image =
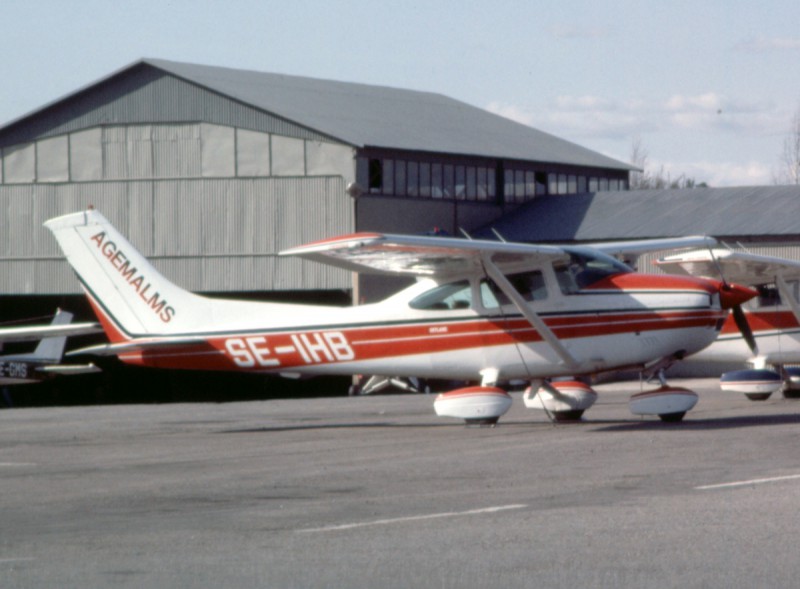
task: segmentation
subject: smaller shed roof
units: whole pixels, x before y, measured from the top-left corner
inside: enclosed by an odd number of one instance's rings
[[[599,241],[613,239],[639,239],[706,234],[717,237],[736,236],[783,236],[800,234],[800,223],[796,214],[800,210],[800,186],[746,187],[612,191],[575,195],[539,197],[491,224],[508,241],[546,242]],[[487,228],[475,234],[488,236],[491,232]]]

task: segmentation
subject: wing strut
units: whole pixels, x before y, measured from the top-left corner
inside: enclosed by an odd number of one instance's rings
[[[797,321],[800,322],[800,305],[789,288],[781,273],[776,274],[776,284],[783,300],[786,300],[790,306]]]
[[[482,260],[487,274],[497,285],[500,289],[514,304],[521,313],[551,347],[567,366],[576,368],[581,364],[563,345],[558,338],[544,322],[530,307],[525,300],[513,286],[503,273],[491,260],[488,255],[482,254]]]

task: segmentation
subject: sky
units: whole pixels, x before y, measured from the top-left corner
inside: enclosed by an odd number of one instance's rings
[[[636,143],[647,155],[646,170],[676,178],[683,176],[714,186],[770,185],[780,172],[782,149],[800,105],[800,6],[798,0],[637,0],[484,1],[272,0],[3,0],[0,28],[3,50],[0,60],[0,126],[8,123],[144,57],[437,92],[545,131],[627,163]]]

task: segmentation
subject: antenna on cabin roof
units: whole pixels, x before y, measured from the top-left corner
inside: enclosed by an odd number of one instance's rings
[[[491,230],[494,235],[503,243],[507,243],[507,240],[493,227],[492,226]]]

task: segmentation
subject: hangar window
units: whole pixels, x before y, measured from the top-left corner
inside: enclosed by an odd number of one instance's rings
[[[455,182],[456,184],[456,195],[457,199],[462,200],[466,198],[466,166],[460,165],[455,168],[456,178]]]
[[[419,166],[418,162],[407,162],[407,196],[419,196]]]
[[[574,194],[578,192],[577,181],[577,175],[569,175],[568,178],[567,193]]]
[[[466,196],[468,200],[475,200],[477,193],[477,172],[475,167],[469,166],[467,169],[467,175]]]
[[[420,162],[419,167],[420,173],[419,177],[420,187],[420,196],[426,197],[430,197],[432,193],[431,190],[431,164],[426,162]]]
[[[535,173],[532,171],[525,171],[525,198],[528,199],[534,197],[536,194],[536,190]]]
[[[443,166],[439,163],[434,163],[431,167],[431,195],[435,198],[443,198],[445,195],[443,187]]]
[[[535,193],[537,195],[547,195],[547,174],[543,172],[536,172],[535,177],[536,188]]]
[[[382,164],[380,159],[369,159],[369,191],[372,193],[378,193],[382,191],[383,185]]]
[[[385,159],[383,162],[383,179],[382,190],[384,194],[390,195],[394,194],[394,160],[390,159]]]
[[[403,160],[397,160],[395,166],[395,194],[403,196],[406,195],[407,180],[406,182],[406,162]]]
[[[447,164],[443,166],[444,197],[450,199],[455,198],[456,193],[455,166]]]
[[[362,180],[368,183],[369,193],[403,196],[442,199],[453,199],[479,201],[494,201],[496,193],[496,168],[489,166],[475,166],[448,164],[438,162],[373,158],[366,160],[366,169]]]

